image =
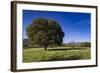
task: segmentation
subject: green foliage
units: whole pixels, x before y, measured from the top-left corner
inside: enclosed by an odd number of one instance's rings
[[[76,48],[72,49],[74,48],[64,47],[56,47],[54,48],[48,48],[48,50],[44,50],[43,48],[38,48],[24,49],[23,52],[23,62],[32,62],[47,61],[54,61],[69,60],[75,60],[90,59],[91,58],[90,55],[91,57],[90,48],[80,48],[82,47],[78,48]]]
[[[28,25],[26,29],[28,38],[29,40],[30,45],[32,46],[36,45],[44,47],[45,49],[50,45],[61,45],[63,41],[64,33],[61,28],[59,24],[55,21],[53,20],[48,20],[43,18],[40,18],[33,20],[32,24]]]

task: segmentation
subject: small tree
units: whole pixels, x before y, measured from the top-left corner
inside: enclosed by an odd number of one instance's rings
[[[55,21],[53,20],[48,20],[43,18],[40,18],[33,20],[32,24],[28,25],[26,29],[28,38],[29,40],[30,45],[36,45],[34,44],[41,46],[43,46],[45,49],[46,50],[49,45],[61,45],[63,41],[64,33],[61,28],[59,24]]]

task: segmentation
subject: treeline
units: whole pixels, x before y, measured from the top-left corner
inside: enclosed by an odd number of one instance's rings
[[[63,43],[60,47],[91,47],[91,43],[89,42],[71,42],[67,43]],[[39,45],[30,45],[28,39],[23,39],[23,48],[27,48],[31,47],[29,48],[34,47],[43,47]],[[49,45],[49,47],[56,47],[58,45]]]
[[[62,45],[66,47],[91,47],[91,43],[89,42],[68,42],[70,43],[62,44]]]

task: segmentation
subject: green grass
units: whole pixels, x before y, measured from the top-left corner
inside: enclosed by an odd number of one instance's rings
[[[78,47],[74,48],[66,47],[57,47],[53,48],[48,48],[48,50],[44,50],[44,48],[32,48],[24,49],[23,52],[23,62],[33,62],[48,61],[53,61],[68,60],[77,60],[86,59],[90,59],[91,54],[90,53],[90,48]]]

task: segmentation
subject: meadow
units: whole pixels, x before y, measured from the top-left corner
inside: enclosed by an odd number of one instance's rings
[[[23,49],[23,62],[27,62],[25,63],[30,62],[34,62],[49,61],[56,61],[67,60],[65,61],[70,60],[79,60],[90,59],[91,57],[90,47],[52,47],[54,48],[49,48],[46,50],[43,49],[45,48],[29,48]]]

